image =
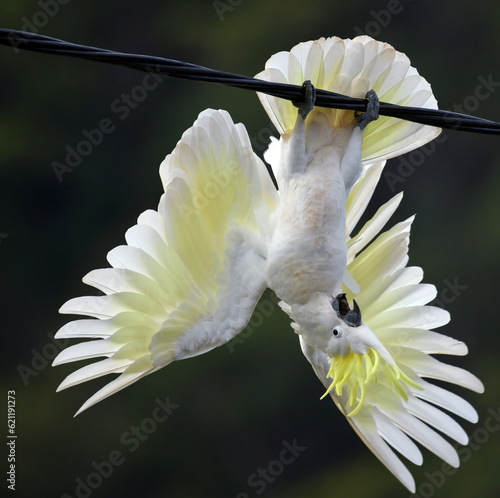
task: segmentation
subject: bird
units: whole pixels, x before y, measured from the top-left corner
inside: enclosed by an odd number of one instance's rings
[[[480,380],[469,371],[436,360],[436,354],[467,355],[465,343],[432,330],[450,322],[449,312],[429,304],[436,296],[435,285],[423,283],[423,269],[408,265],[409,236],[414,216],[385,229],[403,197],[401,192],[379,207],[371,218],[358,228],[387,160],[419,147],[440,135],[438,128],[378,115],[379,100],[414,107],[438,108],[430,85],[411,64],[407,56],[388,44],[364,35],[349,39],[330,37],[302,43],[272,56],[256,79],[304,86],[304,101],[294,102],[259,93],[258,97],[280,136],[272,139],[264,156],[276,179],[277,189],[265,164],[253,150],[247,130],[224,110],[205,109],[159,166],[164,190],[156,210],[145,210],[125,235],[126,244],[117,246],[108,253],[109,268],[93,270],[82,279],[102,294],[72,298],[61,307],[60,313],[86,316],[64,324],[54,337],[61,339],[93,339],[68,346],[55,358],[53,365],[102,358],[71,373],[59,386],[58,391],[109,374],[119,374],[84,403],[78,413],[174,361],[195,357],[231,341],[246,327],[263,292],[268,288],[276,294],[282,311],[288,315],[302,351],[326,390],[321,398],[330,397],[366,446],[409,491],[415,492],[415,480],[395,451],[417,466],[424,462],[418,443],[454,467],[460,466],[457,451],[442,434],[464,445],[469,441],[463,428],[445,410],[475,424],[479,415],[468,401],[429,380],[437,379],[481,393],[485,390]],[[366,99],[365,112],[315,107],[316,88]]]

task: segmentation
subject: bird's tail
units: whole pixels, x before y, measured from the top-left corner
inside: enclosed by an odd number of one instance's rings
[[[364,98],[368,90],[374,89],[381,102],[415,107],[438,108],[429,83],[411,65],[407,56],[386,43],[379,42],[367,36],[359,36],[351,40],[335,37],[300,43],[288,52],[278,52],[267,61],[264,71],[255,76],[263,80],[300,85],[306,80],[310,80],[315,87],[353,97]],[[363,162],[371,163],[400,155],[423,145],[440,134],[440,129],[394,118],[382,116],[368,126],[363,137]],[[259,93],[259,98],[274,125],[283,136],[289,134],[293,128],[297,115],[297,109],[290,101]],[[307,117],[312,126],[319,123],[336,128],[355,124],[353,111],[322,108],[316,107]]]

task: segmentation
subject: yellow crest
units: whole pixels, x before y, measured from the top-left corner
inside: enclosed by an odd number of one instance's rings
[[[360,354],[351,351],[346,357],[338,356],[331,358],[331,365],[327,377],[332,379],[330,386],[321,398],[322,399],[334,389],[337,395],[344,394],[347,398],[347,407],[354,407],[347,416],[357,415],[365,400],[370,383],[381,383],[394,390],[407,402],[408,398],[404,385],[408,384],[419,389],[423,389],[408,377],[397,365],[391,365],[374,349],[370,348],[368,353]],[[345,385],[347,391],[342,393]]]

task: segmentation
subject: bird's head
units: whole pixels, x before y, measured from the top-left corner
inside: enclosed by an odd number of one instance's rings
[[[333,298],[325,294],[316,293],[305,305],[293,305],[291,309],[295,320],[298,327],[294,327],[298,333],[302,335],[305,341],[323,352],[331,358],[340,356],[345,358],[352,353],[362,355],[368,353],[370,349],[375,349],[387,362],[394,363],[394,361],[386,349],[371,330],[362,320],[361,311],[355,300],[351,309],[345,294],[339,294]]]
[[[330,368],[327,377],[332,379],[324,397],[335,387],[335,394],[346,396],[347,406],[354,407],[348,415],[356,415],[364,402],[368,384],[372,382],[381,382],[397,390],[403,399],[407,399],[406,384],[419,387],[401,371],[390,353],[367,324],[363,322],[360,308],[354,300],[351,308],[344,293],[333,298],[319,293],[313,296],[308,303],[301,305],[292,305],[288,311],[296,323],[292,324],[296,332],[301,335],[305,342],[326,354],[330,360]]]

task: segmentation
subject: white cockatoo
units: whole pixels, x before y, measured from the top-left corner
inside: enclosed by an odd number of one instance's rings
[[[258,79],[305,86],[306,102],[295,103],[262,94],[258,96],[281,137],[272,142],[264,158],[271,164],[279,188],[277,192],[263,162],[254,153],[244,125],[234,123],[226,111],[206,109],[159,166],[164,189],[157,211],[147,209],[125,236],[127,244],[114,248],[107,256],[112,268],[92,271],[82,279],[105,295],[74,298],[62,306],[60,312],[93,317],[69,322],[57,332],[56,338],[98,339],[70,346],[60,353],[53,364],[105,357],[68,375],[59,390],[108,374],[120,374],[83,404],[78,413],[171,362],[196,356],[228,342],[245,328],[263,291],[268,287],[279,297],[281,308],[289,315],[303,352],[334,401],[359,436],[388,469],[413,493],[416,488],[411,474],[389,446],[415,464],[422,464],[422,454],[413,439],[456,468],[460,462],[456,451],[436,430],[460,443],[467,444],[467,434],[442,408],[474,423],[478,413],[466,400],[423,379],[434,378],[482,392],[482,383],[468,371],[439,362],[432,354],[467,355],[466,344],[430,330],[449,322],[447,311],[426,305],[436,297],[435,286],[420,283],[424,275],[419,267],[407,267],[411,218],[380,233],[402,199],[400,193],[384,204],[356,234],[352,234],[379,180],[385,160],[421,146],[439,135],[439,129],[377,115],[378,100],[408,106],[438,108],[430,87],[405,56],[388,45],[364,36],[345,40],[336,37],[303,43],[271,57]],[[315,88],[368,99],[366,113],[313,107]]]

